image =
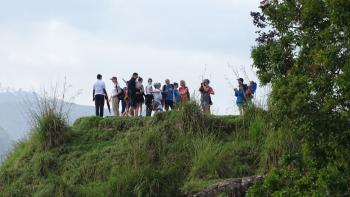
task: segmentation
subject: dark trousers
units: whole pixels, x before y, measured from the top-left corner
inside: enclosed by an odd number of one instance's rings
[[[151,116],[153,108],[152,103],[153,99],[153,95],[147,95],[145,96],[146,112],[146,116]]]
[[[126,103],[124,99],[123,100],[119,100],[120,103],[121,101],[122,109],[122,113],[124,113],[126,109]]]
[[[104,106],[105,96],[103,95],[95,95],[95,102],[96,116],[104,117],[103,116],[104,110]]]

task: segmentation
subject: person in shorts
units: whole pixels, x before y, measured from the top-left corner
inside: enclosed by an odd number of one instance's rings
[[[245,104],[246,100],[245,97],[245,93],[243,84],[239,84],[239,89],[236,88],[234,89],[235,93],[235,97],[237,98],[236,101],[237,107],[238,105],[240,115],[243,116],[244,114],[245,108]]]

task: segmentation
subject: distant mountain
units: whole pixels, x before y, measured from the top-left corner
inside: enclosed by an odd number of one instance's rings
[[[27,107],[25,103],[32,103],[35,99],[35,93],[29,92],[19,91],[11,92],[0,92],[0,160],[6,153],[13,143],[27,136],[30,131],[30,126],[26,112]],[[89,106],[85,106],[73,104],[71,110],[69,123],[73,123],[77,118],[84,116],[90,116],[94,114],[94,107]]]

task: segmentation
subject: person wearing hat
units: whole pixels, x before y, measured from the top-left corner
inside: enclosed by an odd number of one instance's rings
[[[116,78],[115,76],[110,79],[112,81],[113,85],[112,94],[110,95],[112,95],[110,99],[111,102],[112,100],[112,104],[113,112],[115,116],[119,116],[120,115],[119,110],[119,95],[120,95],[122,91],[118,83],[117,76]]]
[[[97,80],[93,86],[93,101],[95,102],[96,116],[98,116],[103,117],[104,111],[104,106],[105,98],[108,97],[106,90],[105,82],[102,79],[102,75],[100,74],[97,75]]]

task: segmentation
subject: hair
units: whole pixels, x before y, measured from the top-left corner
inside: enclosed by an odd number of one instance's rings
[[[207,82],[205,83],[210,84],[210,80],[208,79],[206,79],[202,82]]]
[[[161,83],[155,83],[154,86],[156,89],[160,88],[161,87]]]
[[[138,76],[138,73],[135,72],[135,74],[134,72],[132,76]]]
[[[180,85],[184,84],[182,85],[186,86],[186,82],[183,80],[181,80],[180,83]]]
[[[147,80],[153,82],[152,78],[150,78]]]
[[[97,77],[97,79],[102,79],[102,75],[100,74],[98,74]]]
[[[173,85],[175,86],[179,86],[179,84],[175,82]]]
[[[138,79],[138,83],[139,82],[143,81],[143,78],[139,77]]]

